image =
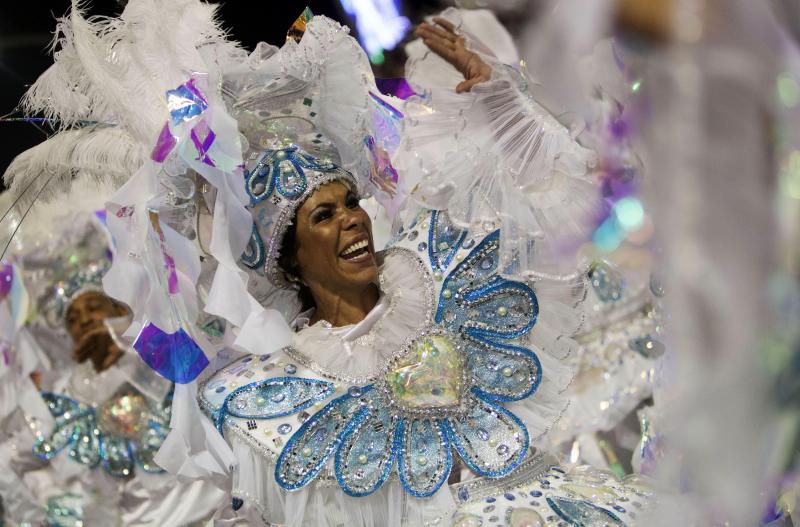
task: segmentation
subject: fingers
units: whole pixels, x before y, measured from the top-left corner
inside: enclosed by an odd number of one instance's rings
[[[438,45],[452,50],[455,49],[455,39],[448,38],[447,34],[442,30],[428,24],[422,24],[415,30],[415,34],[421,38],[427,43],[429,41],[437,43]]]
[[[490,75],[484,74],[482,73],[477,76],[467,79],[463,81],[456,86],[456,93],[461,93],[470,91],[472,87],[483,82],[490,80]]]
[[[423,36],[423,41],[426,46],[434,52],[442,57],[447,60],[452,62],[454,59],[454,48],[451,46],[449,46],[438,39],[428,39]]]
[[[446,30],[454,35],[456,34],[456,28],[454,24],[448,20],[444,18],[440,17],[433,17],[433,21],[440,26],[441,26]]]

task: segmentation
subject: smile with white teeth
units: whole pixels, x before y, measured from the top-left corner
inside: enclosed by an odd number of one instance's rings
[[[368,240],[363,240],[358,242],[357,242],[350,245],[344,250],[339,255],[347,260],[349,256],[354,257],[360,254],[364,249],[368,249]]]

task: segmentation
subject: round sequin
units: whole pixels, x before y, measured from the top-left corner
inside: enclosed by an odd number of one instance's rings
[[[496,311],[497,315],[501,316],[502,317],[506,316],[508,313],[508,311],[506,307],[504,306],[499,306]]]
[[[293,364],[287,364],[284,368],[284,372],[288,374],[295,374],[297,371],[297,367]]]
[[[484,270],[488,270],[492,268],[494,262],[492,257],[487,257],[483,259],[482,259],[480,263],[480,268]]]
[[[281,392],[275,394],[270,397],[270,400],[275,403],[279,403],[283,401],[285,398],[285,394]]]
[[[348,393],[351,397],[356,398],[360,397],[363,393],[362,389],[360,387],[356,386],[352,386],[348,389]]]
[[[445,299],[450,299],[452,296],[452,291],[449,289],[444,289],[442,292],[442,297]]]
[[[285,435],[292,431],[292,425],[287,423],[284,423],[280,425],[277,428],[278,433]]]
[[[418,250],[421,251],[425,251],[427,248],[427,243],[425,242],[420,242],[418,245]]]

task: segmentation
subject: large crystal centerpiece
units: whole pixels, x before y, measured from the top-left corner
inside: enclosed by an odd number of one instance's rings
[[[395,401],[403,407],[418,409],[449,407],[459,404],[462,390],[463,361],[461,352],[449,336],[441,335],[425,335],[412,343],[406,353],[394,362],[385,377],[386,384]]]
[[[98,426],[102,432],[127,439],[131,439],[138,436],[147,423],[148,404],[142,395],[134,393],[125,393],[112,398],[101,405],[98,409]]]

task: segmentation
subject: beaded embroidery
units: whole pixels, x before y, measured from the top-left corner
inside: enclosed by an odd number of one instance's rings
[[[276,482],[288,491],[301,488],[316,478],[332,457],[335,479],[346,494],[365,497],[381,487],[395,466],[404,489],[415,497],[430,497],[445,483],[453,464],[454,450],[477,475],[494,478],[508,475],[522,463],[529,446],[528,432],[521,421],[498,403],[523,399],[533,394],[541,380],[541,364],[533,352],[510,342],[529,333],[539,312],[536,296],[527,285],[502,278],[498,273],[499,231],[495,231],[477,244],[463,231],[452,226],[445,213],[432,212],[429,228],[429,258],[435,273],[447,270],[461,247],[473,249],[444,280],[434,321],[438,324],[418,331],[386,361],[383,370],[373,378],[354,386],[305,420],[282,449],[275,467]],[[216,418],[221,429],[226,413],[249,419],[271,418],[296,413],[333,394],[326,381],[292,378],[277,378],[242,386],[228,396]],[[317,397],[309,398],[309,391],[262,393],[262,409],[254,413],[251,400],[236,402],[240,393],[253,393],[286,382],[316,390]],[[266,401],[280,393],[279,406]]]
[[[85,405],[65,396],[44,392],[42,396],[55,420],[55,425],[51,434],[46,436],[34,426],[35,441],[32,454],[44,460],[49,460],[69,446],[68,456],[75,461],[93,468],[100,464],[110,475],[120,478],[133,477],[135,463],[145,472],[154,473],[164,472],[154,463],[154,458],[169,431],[170,407],[161,408],[151,403],[139,394],[122,394],[114,397],[96,409]]]
[[[597,525],[601,525],[609,527],[626,527],[625,523],[614,514],[587,501],[583,500],[576,500],[555,496],[546,500],[548,504],[556,513],[559,517],[575,527],[591,527]]]

